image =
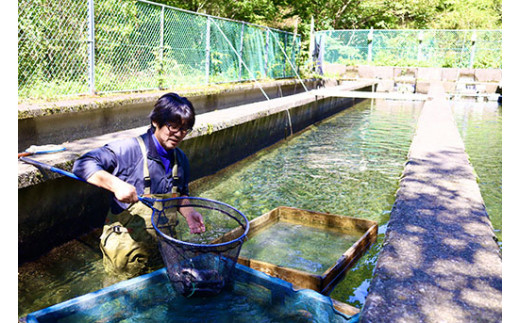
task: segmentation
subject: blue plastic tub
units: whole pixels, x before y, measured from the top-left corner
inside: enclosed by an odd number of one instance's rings
[[[32,313],[27,316],[27,322],[112,322],[116,321],[133,322],[253,322],[288,321],[321,322],[354,322],[357,317],[351,317],[337,311],[332,304],[332,299],[309,289],[294,291],[292,284],[242,265],[236,264],[234,285],[216,296],[201,298],[186,298],[175,293],[168,280],[165,268],[111,286],[52,306]]]

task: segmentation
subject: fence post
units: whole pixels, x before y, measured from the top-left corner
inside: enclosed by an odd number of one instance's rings
[[[371,27],[367,38],[368,48],[367,61],[370,62],[372,61],[372,51],[373,33],[373,27]]]
[[[243,54],[243,43],[244,27],[245,23],[243,22],[242,21],[241,32],[240,40],[239,57],[240,55],[239,62],[239,81],[242,81],[242,64],[240,63],[241,59],[243,62],[242,52]]]
[[[476,49],[476,44],[477,36],[476,31],[473,31],[473,33],[471,39],[471,49],[470,60],[470,64],[469,68],[473,68],[474,61]]]
[[[161,91],[164,87],[163,81],[164,83],[164,81],[162,77],[164,74],[164,65],[163,61],[164,49],[164,16],[165,6],[163,5],[161,6],[160,25],[160,45],[159,52],[158,81],[158,87]]]
[[[268,78],[268,68],[269,50],[269,30],[270,29],[266,28],[266,40],[265,49],[266,53],[265,60],[265,70],[264,68],[265,74],[265,78]]]
[[[206,84],[209,84],[210,72],[210,59],[211,61],[210,51],[211,41],[210,43],[211,29],[211,24],[209,16],[207,19],[206,34]]]
[[[287,34],[283,34],[285,35],[283,42],[283,49],[287,54]],[[287,59],[284,55],[283,60],[283,76],[285,79],[285,67],[287,64]]]
[[[90,94],[95,94],[95,36],[94,13],[94,0],[88,0],[88,29],[89,33],[88,40],[88,70],[89,88]]]
[[[418,50],[417,59],[418,61],[422,61],[423,55],[422,56],[422,51],[424,35],[422,30],[420,30],[418,36],[418,42],[419,42],[418,46]]]
[[[314,71],[315,69],[315,42],[314,20],[313,16],[312,15],[311,17],[310,34],[309,57],[308,64],[310,67],[311,71]]]

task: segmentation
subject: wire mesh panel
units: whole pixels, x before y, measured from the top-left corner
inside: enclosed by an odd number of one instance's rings
[[[243,65],[241,69],[242,80],[249,80],[260,79],[266,77],[265,63],[266,51],[266,33],[264,29],[249,25],[244,25],[244,29],[242,45],[242,60],[248,68],[247,70]]]
[[[417,57],[417,50],[418,42],[414,40],[417,39],[417,32],[408,30],[396,31],[386,31],[382,30],[373,34],[372,48],[373,52],[373,61],[379,61],[396,60],[400,61],[407,60],[415,60]]]
[[[285,68],[285,54],[284,56],[285,48],[285,34],[272,32],[268,34],[268,44],[267,48],[269,49],[267,55],[267,61],[270,63],[267,72],[267,76],[271,78],[282,78],[286,75],[284,74]]]
[[[133,2],[114,0],[97,0],[95,4],[96,30],[96,48],[95,83],[97,92],[122,91],[157,88],[157,68],[156,64],[160,42],[160,23],[161,7],[139,2]]]
[[[476,37],[475,41],[477,45],[475,49],[474,58],[474,62],[475,66],[479,66],[484,68],[491,67],[498,67],[497,63],[500,62],[499,67],[502,67],[501,59],[502,55],[502,35],[501,31],[475,31]]]
[[[190,198],[176,198],[161,200],[149,200],[144,202],[153,207],[152,224],[157,233],[160,251],[168,272],[168,276],[173,286],[177,292],[187,297],[196,296],[210,296],[218,294],[231,282],[236,262],[243,242],[249,229],[249,224],[246,217],[236,209],[223,203],[202,198],[188,197]],[[191,234],[187,223],[182,218],[178,226],[173,228],[166,224],[174,222],[177,211],[182,212],[188,212],[197,211],[203,216],[206,230],[203,234]]]
[[[288,57],[285,61],[285,72],[284,77],[293,77],[297,76],[298,68],[295,62],[298,55],[300,51],[301,45],[301,41],[300,37],[289,33],[285,34],[286,39],[285,46],[285,50]]]
[[[51,99],[69,95],[173,88],[182,85],[198,85],[267,78],[282,78],[296,73],[286,73],[287,57],[295,66],[300,50],[293,45],[301,43],[300,36],[260,26],[203,15],[147,1],[103,0],[20,0],[18,8],[19,17],[18,40],[19,61],[18,72],[18,92],[20,99]],[[292,47],[289,54],[287,39],[292,38]],[[274,35],[270,41],[267,37],[268,33]]]
[[[214,83],[229,81],[238,81],[240,77],[239,70],[240,65],[241,65],[239,56],[240,54],[242,24],[235,22],[215,19],[211,19],[212,22],[210,32],[211,37],[210,56],[210,80]]]
[[[88,10],[86,1],[62,0],[64,1],[32,0],[32,1],[18,1],[18,93],[20,97],[44,98],[59,95],[66,95],[87,93],[89,89],[88,80]]]
[[[393,66],[453,67],[494,68],[500,68],[502,64],[501,46],[502,32],[497,30],[364,30],[337,30],[333,31],[321,31],[316,33],[316,42],[323,52],[324,63],[333,63],[351,65],[367,64]]]
[[[170,8],[164,8],[164,50],[161,64],[163,73],[162,77],[164,80],[163,87],[168,88],[172,88],[176,86],[190,84],[204,84],[208,82],[207,77],[206,64],[207,56],[206,45],[208,41],[207,27],[208,23],[207,17],[196,15],[181,11],[177,11]]]
[[[321,48],[325,49],[324,57],[324,61],[328,63],[343,63],[359,61],[364,61],[367,59],[368,47],[367,39],[369,31],[367,30],[346,30],[341,32],[331,31],[318,32],[316,35],[316,42]]]
[[[470,67],[470,59],[471,35],[471,31],[435,31],[431,33],[425,46],[426,55],[424,59],[429,60],[444,67]]]

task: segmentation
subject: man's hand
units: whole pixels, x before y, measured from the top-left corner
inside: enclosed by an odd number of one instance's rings
[[[193,234],[199,234],[205,232],[205,226],[204,224],[202,215],[198,212],[192,209],[190,212],[185,215],[186,220],[190,229],[190,233]]]
[[[136,189],[134,186],[125,182],[113,175],[105,171],[102,170],[95,173],[87,179],[88,182],[95,185],[106,189],[112,191],[117,199],[122,202],[127,203],[134,203],[138,201],[138,197]]]
[[[134,186],[123,181],[118,181],[114,186],[114,191],[113,191],[116,198],[120,201],[126,203],[134,203],[138,201],[138,197],[136,189]]]

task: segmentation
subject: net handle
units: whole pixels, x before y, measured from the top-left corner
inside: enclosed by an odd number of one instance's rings
[[[31,159],[23,156],[19,156],[18,159],[19,160],[31,165],[32,165],[41,170],[42,169],[50,170],[51,171],[71,178],[77,180],[81,181],[86,182],[85,180],[79,177],[72,173],[55,167],[48,164]]]
[[[238,242],[243,241],[247,235],[250,227],[249,222],[246,216],[241,212],[235,208],[225,203],[209,199],[197,197],[179,197],[163,199],[158,199],[147,197],[141,197],[141,195],[138,199],[153,210],[152,219],[152,225],[157,233],[163,238],[169,241],[184,245],[189,247],[204,248],[211,249],[209,248],[223,247]],[[163,233],[156,225],[154,220],[155,216],[163,211],[159,210],[152,206],[157,202],[162,202],[176,200],[186,200],[186,199],[190,200],[210,202],[227,207],[235,211],[242,216],[245,222],[245,226],[243,234],[237,238],[227,242],[215,244],[197,244],[178,240]],[[213,208],[214,209],[222,212],[236,220],[243,228],[243,226],[238,219],[219,209]]]
[[[185,245],[186,246],[202,248],[212,248],[226,246],[244,239],[249,231],[249,222],[246,216],[241,212],[235,208],[227,204],[221,202],[203,198],[193,197],[181,197],[165,199],[158,199],[142,196],[138,196],[139,201],[144,202],[142,203],[153,210],[152,217],[152,224],[157,233],[159,233],[164,239]],[[242,216],[245,221],[246,226],[243,234],[239,237],[228,242],[224,243],[207,245],[203,245],[186,242],[167,236],[158,229],[153,220],[155,214],[162,212],[153,207],[154,203],[158,201],[175,200],[180,200],[182,199],[187,199],[205,201],[225,206],[235,211]],[[32,165],[40,169],[45,169],[68,177],[80,181],[88,183],[88,182],[72,173],[55,167],[45,163],[41,162],[22,156],[17,159],[31,165]],[[230,216],[233,218],[240,223],[237,218]]]

